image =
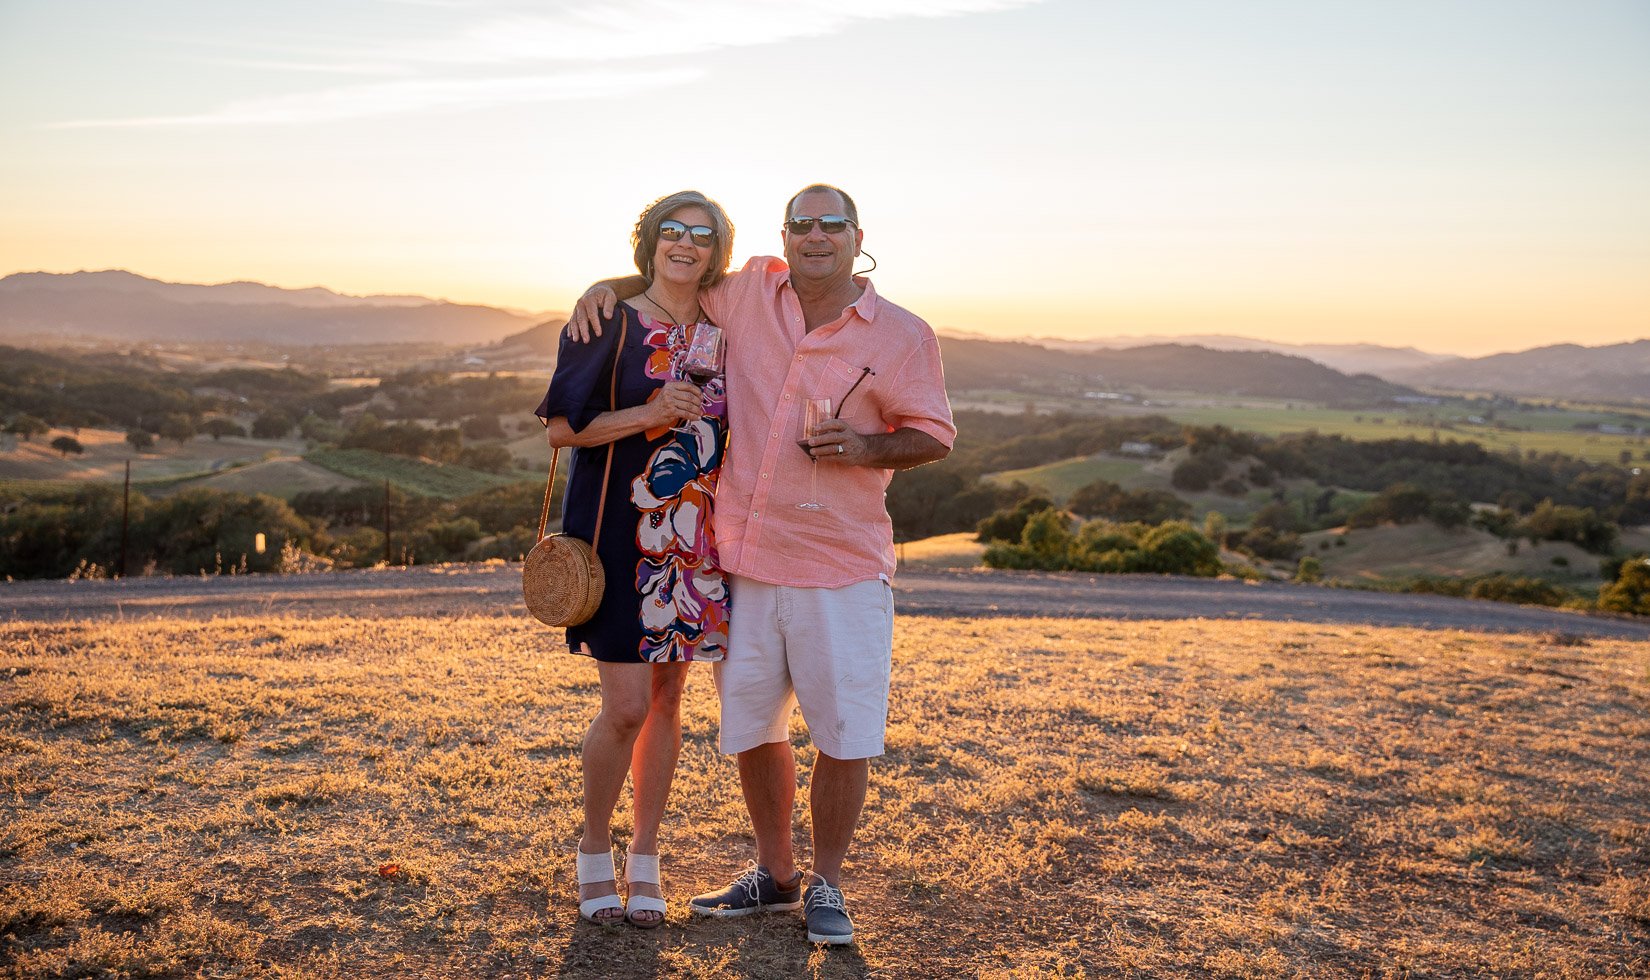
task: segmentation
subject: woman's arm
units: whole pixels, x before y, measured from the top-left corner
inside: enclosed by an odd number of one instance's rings
[[[557,448],[598,446],[607,444],[637,433],[670,426],[679,420],[697,420],[702,414],[702,395],[700,389],[687,382],[673,381],[663,385],[645,405],[603,412],[576,433],[563,415],[547,419],[550,445]]]

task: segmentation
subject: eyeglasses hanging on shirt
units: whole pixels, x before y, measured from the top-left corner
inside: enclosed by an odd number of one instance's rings
[[[875,372],[870,367],[866,366],[859,377],[837,403],[836,409],[832,416],[833,419],[839,419],[845,402],[868,376],[874,376]]]

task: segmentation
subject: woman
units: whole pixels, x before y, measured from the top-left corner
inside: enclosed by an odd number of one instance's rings
[[[607,587],[592,619],[566,632],[570,651],[594,658],[601,683],[601,706],[583,742],[584,826],[577,860],[581,917],[601,925],[629,921],[647,929],[663,923],[666,907],[659,885],[658,834],[680,746],[679,703],[691,661],[721,661],[727,637],[728,599],[711,532],[711,503],[725,448],[725,396],[720,378],[700,388],[682,379],[682,353],[706,319],[698,303],[698,291],[725,276],[734,230],[721,206],[695,191],[683,191],[655,201],[641,215],[632,233],[636,266],[651,282],[644,293],[618,306],[594,344],[563,339],[553,380],[537,413],[547,426],[553,447],[577,447],[565,494],[563,529],[589,542],[602,512],[598,549]],[[609,826],[628,771],[634,783],[634,832],[625,863],[629,910],[617,894]],[[600,498],[609,451],[612,455],[605,505]],[[610,401],[617,372],[616,406]]]

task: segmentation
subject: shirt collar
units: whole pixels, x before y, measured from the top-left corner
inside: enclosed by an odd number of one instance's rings
[[[872,322],[876,314],[879,303],[878,295],[870,279],[865,276],[854,276],[854,282],[862,287],[862,292],[859,298],[845,309],[852,309],[863,321]],[[787,274],[784,279],[782,285],[795,291],[794,285]]]

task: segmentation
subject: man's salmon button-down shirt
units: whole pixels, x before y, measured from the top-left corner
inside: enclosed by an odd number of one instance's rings
[[[835,588],[894,574],[895,554],[885,495],[893,470],[831,463],[824,456],[816,465],[800,447],[807,398],[831,398],[833,410],[859,434],[887,433],[903,427],[924,432],[950,448],[956,432],[946,394],[938,340],[930,327],[914,314],[878,296],[868,279],[858,300],[837,319],[808,333],[786,264],[776,257],[757,257],[701,296],[703,308],[726,332],[726,383],[730,429],[729,448],[716,492],[715,531],[721,566],[730,573],[776,585]],[[827,509],[813,512],[797,508],[810,494],[811,469],[817,465],[817,498]]]

